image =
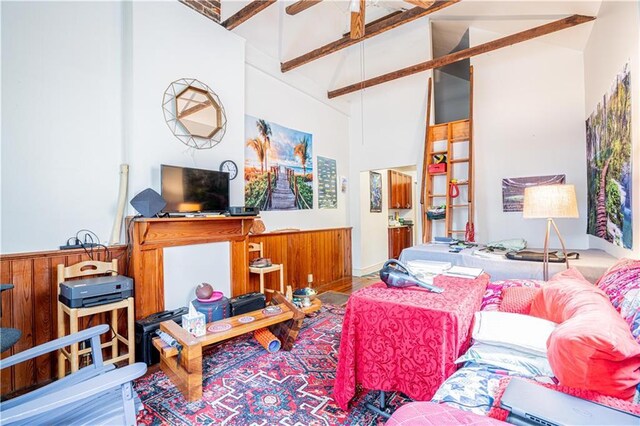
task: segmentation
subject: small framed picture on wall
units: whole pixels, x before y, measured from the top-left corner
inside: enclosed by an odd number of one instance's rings
[[[382,212],[382,177],[380,173],[374,172],[370,172],[370,212]]]

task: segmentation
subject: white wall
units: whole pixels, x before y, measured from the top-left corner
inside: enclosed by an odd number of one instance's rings
[[[119,165],[122,155],[122,100],[121,55],[123,18],[121,4],[114,2],[95,3],[79,2],[2,2],[2,101],[1,162],[2,198],[1,222],[2,236],[0,252],[5,253],[55,249],[82,228],[92,229],[104,240],[108,239],[112,225],[118,191]]]
[[[133,85],[132,108],[133,119],[131,132],[132,138],[128,154],[131,163],[130,178],[130,196],[148,187],[160,192],[160,163],[217,170],[222,161],[232,159],[240,168],[244,157],[243,145],[245,88],[244,79],[244,40],[178,2],[133,2],[132,7],[132,77]],[[209,150],[195,150],[188,147],[175,138],[165,123],[161,106],[163,95],[170,83],[181,78],[196,78],[209,86],[219,97],[225,109],[227,120],[227,130],[222,142]],[[237,178],[230,183],[230,205],[243,205],[243,185],[241,169]]]
[[[350,182],[360,182],[362,171],[410,166],[417,166],[418,174],[417,178],[420,182],[425,128],[427,85],[430,71],[395,80],[348,96],[351,104],[350,147]],[[412,44],[412,49],[398,49],[394,38],[397,34],[386,33],[376,37],[375,43],[365,45],[365,59],[390,54],[388,62],[365,67],[367,78],[417,63],[431,58],[431,45],[423,40],[430,40],[429,19],[423,18],[401,27],[403,42]],[[371,239],[372,226],[362,222],[361,213],[369,210],[367,185],[366,197],[356,191],[350,194],[349,203],[351,221],[353,228],[353,270],[368,270],[388,255],[386,236],[387,217],[383,214],[385,239],[384,245],[381,238],[374,246]],[[421,224],[417,221],[416,230],[420,236]],[[368,254],[373,250],[378,254],[372,258]]]
[[[201,283],[210,283],[215,291],[220,291],[228,298],[232,297],[231,275],[230,268],[224,266],[230,265],[230,243],[226,242],[213,243],[163,248],[164,276],[164,305],[166,310],[187,306],[194,298],[195,288]]]
[[[246,71],[246,114],[273,122],[283,126],[313,134],[312,147],[314,180],[313,193],[313,210],[271,211],[260,212],[267,231],[284,228],[313,229],[348,226],[347,195],[338,190],[338,209],[318,209],[317,172],[317,155],[337,160],[337,177],[349,175],[349,118],[343,111],[328,104],[325,98],[321,100],[273,76],[263,68],[268,58],[261,57],[259,64],[254,51],[253,56],[247,58]]]
[[[501,180],[505,178],[561,174],[565,174],[567,183],[576,185],[580,219],[558,219],[558,226],[569,248],[586,248],[586,159],[584,113],[583,58],[582,52],[545,43],[543,39],[533,40],[472,58],[474,69],[474,113],[475,220],[476,240],[480,242],[523,237],[530,247],[543,247],[545,220],[522,219],[522,213],[502,211],[502,197]],[[470,45],[477,45],[496,38],[498,35],[471,27],[470,32]],[[557,239],[551,238],[551,247],[560,247]]]
[[[3,70],[2,185],[2,253],[54,249],[81,228],[92,229],[104,241],[108,240],[115,214],[120,162],[130,163],[129,199],[148,186],[160,192],[159,167],[161,163],[217,169],[222,161],[231,159],[241,166],[243,160],[244,104],[244,40],[177,2],[95,3],[2,3]],[[161,106],[163,93],[172,81],[185,77],[199,78],[218,94],[225,108],[228,122],[226,135],[220,144],[209,150],[191,150],[175,138],[165,123]],[[239,177],[231,184],[231,204],[243,204],[243,182]]]
[[[2,107],[2,244],[2,253],[53,249],[83,227],[95,231],[104,242],[110,235],[118,192],[119,164],[130,163],[128,200],[148,186],[160,192],[160,164],[217,169],[222,161],[232,159],[240,168],[238,177],[231,184],[231,205],[244,205],[244,184],[243,179],[245,98],[247,104],[246,113],[312,133],[314,164],[318,155],[337,159],[338,175],[349,176],[349,109],[343,101],[329,102],[313,83],[298,75],[281,76],[278,61],[255,52],[245,64],[245,40],[177,2],[89,3],[73,4],[61,2],[26,3],[2,3]],[[224,106],[228,122],[226,135],[220,144],[210,150],[192,150],[176,139],[165,124],[161,106],[163,94],[171,82],[182,78],[196,78],[208,85],[218,94]],[[317,182],[314,186],[314,209],[310,211],[264,212],[263,217],[268,229],[295,227],[304,229],[348,226],[347,194],[338,193],[338,209],[317,210]],[[136,213],[127,203],[128,214]]]
[[[633,246],[632,250],[623,249],[594,236],[589,236],[590,247],[603,249],[615,256],[640,258],[640,90],[640,53],[640,25],[639,21],[640,9],[638,2],[620,2],[603,2],[584,52],[585,74],[585,104],[583,112],[583,122],[593,111],[596,106],[602,99],[604,94],[608,92],[615,77],[629,60],[631,73],[632,137],[633,148],[632,155],[632,198]]]
[[[373,171],[381,174],[382,178],[382,212],[370,212],[370,171],[359,172],[359,186],[358,191],[361,208],[359,215],[359,223],[362,230],[362,239],[359,243],[359,263],[354,268],[353,273],[357,276],[362,276],[377,271],[388,258],[388,170],[386,169],[378,169]],[[354,239],[354,246],[356,242]]]
[[[160,193],[160,164],[167,164],[217,170],[221,162],[230,158],[241,168],[244,154],[243,148],[245,87],[244,80],[244,40],[176,1],[172,2],[134,2],[131,6],[131,77],[132,85],[131,108],[132,113],[131,138],[126,154],[130,162],[130,198],[148,186]],[[208,85],[219,97],[224,107],[227,120],[226,132],[221,142],[211,149],[197,150],[188,147],[175,138],[165,123],[161,106],[164,93],[170,83],[181,78],[195,78]],[[229,293],[229,264],[228,243],[173,248],[167,251],[164,261],[166,299],[168,308],[181,306],[193,296],[193,288],[201,282],[210,282],[214,289]],[[237,178],[230,182],[230,205],[243,205],[242,168]]]
[[[360,227],[362,231],[362,240],[358,241],[354,240],[354,245],[358,242],[359,252],[358,266],[354,267],[353,275],[360,276],[378,271],[389,258],[388,244],[389,240],[389,217],[398,212],[400,218],[408,219],[414,221],[413,234],[414,245],[419,243],[416,224],[420,209],[418,192],[416,188],[416,170],[397,170],[412,177],[412,209],[390,209],[389,204],[389,169],[370,170],[382,175],[382,212],[370,212],[370,171],[359,172],[358,186],[359,204],[361,208],[358,215]]]

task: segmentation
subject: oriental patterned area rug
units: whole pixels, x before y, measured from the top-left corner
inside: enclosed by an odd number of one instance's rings
[[[382,425],[385,420],[365,408],[366,403],[377,405],[377,392],[362,393],[348,412],[340,409],[332,400],[333,386],[338,357],[337,353],[344,313],[344,309],[325,305],[314,317],[307,317],[292,351],[288,352],[282,351],[270,354],[249,334],[230,340],[207,351],[203,357],[203,399],[196,402],[187,402],[164,373],[160,370],[135,382],[135,388],[144,404],[144,409],[138,416],[138,424],[151,425],[314,425]],[[401,405],[407,401],[403,395],[394,393],[388,394],[390,406]]]

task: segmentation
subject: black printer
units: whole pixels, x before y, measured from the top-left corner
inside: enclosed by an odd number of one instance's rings
[[[60,290],[59,301],[72,308],[91,307],[116,302],[133,296],[133,282],[132,278],[121,275],[117,275],[66,281],[60,283]]]

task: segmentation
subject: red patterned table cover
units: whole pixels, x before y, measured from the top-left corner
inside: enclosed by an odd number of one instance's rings
[[[434,284],[445,289],[440,295],[415,286],[403,289],[389,288],[381,282],[357,291],[350,296],[345,314],[339,351],[339,359],[334,387],[334,399],[341,408],[347,410],[349,401],[355,394],[357,383],[367,389],[390,391],[399,391],[417,401],[430,400],[438,387],[458,368],[453,362],[467,349],[470,339],[470,327],[474,313],[479,310],[484,292],[490,277],[484,274],[474,280],[437,276]]]

